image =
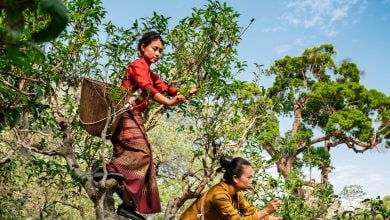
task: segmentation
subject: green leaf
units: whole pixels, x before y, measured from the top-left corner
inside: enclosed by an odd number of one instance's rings
[[[69,17],[68,19],[68,14],[65,6],[61,0],[41,0],[40,5],[43,11],[47,12],[51,17],[51,20],[47,26],[43,29],[36,33],[32,33],[32,39],[33,39],[38,42],[44,42],[49,41],[57,37],[65,28],[67,24]]]

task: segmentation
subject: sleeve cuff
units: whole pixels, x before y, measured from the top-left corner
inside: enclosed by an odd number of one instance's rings
[[[168,95],[172,96],[176,96],[179,89],[176,87],[172,85],[169,85],[167,91]]]
[[[144,88],[146,89],[147,93],[150,93],[152,96],[153,98],[158,92],[159,94],[159,91],[153,87],[151,86],[149,87]]]

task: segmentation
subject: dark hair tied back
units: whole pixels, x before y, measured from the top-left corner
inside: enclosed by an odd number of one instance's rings
[[[233,159],[233,157],[229,156],[222,156],[220,159],[220,164],[222,167],[223,168],[226,170],[230,165],[230,164]]]
[[[159,33],[155,31],[151,31],[144,33],[142,37],[139,41],[138,44],[138,48],[137,48],[142,54],[141,47],[143,43],[145,47],[146,46],[149,45],[152,41],[156,40],[160,40],[163,45],[164,45],[164,42],[160,34],[161,33]]]
[[[231,158],[233,157],[227,156],[222,156],[220,159],[220,163],[224,172],[223,180],[228,183],[233,183],[233,179],[235,175],[237,177],[241,177],[241,176],[243,172],[243,167],[244,165],[249,166],[251,166],[250,162],[243,158],[239,157]],[[221,172],[221,169],[216,170]]]

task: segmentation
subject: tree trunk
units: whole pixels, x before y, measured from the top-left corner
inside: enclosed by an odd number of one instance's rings
[[[169,201],[165,212],[165,216],[164,219],[167,220],[175,220],[177,212],[183,205],[188,199],[195,198],[199,197],[202,193],[206,187],[208,183],[212,180],[217,176],[217,172],[215,172],[216,167],[218,163],[218,160],[214,160],[210,167],[206,168],[205,171],[205,175],[202,179],[197,185],[196,187],[192,187],[188,185],[189,190],[182,195],[182,196],[174,198]],[[192,191],[190,189],[196,189]]]
[[[93,201],[95,202],[94,206],[95,204],[95,209],[96,219],[99,220],[103,220],[105,219],[104,200],[105,196],[106,198],[106,192],[103,192],[102,197],[103,198],[99,198],[97,201]]]
[[[324,186],[326,186],[328,182],[329,166],[329,165],[327,161],[323,161],[325,162],[322,162],[321,177],[321,184]],[[324,148],[325,151],[328,152],[330,151],[330,141],[328,137],[325,141]]]
[[[277,162],[277,171],[283,175],[285,177],[290,173],[296,160],[296,157],[293,155],[283,155]]]
[[[176,218],[176,214],[179,209],[185,202],[185,201],[189,199],[189,197],[186,193],[186,195],[181,196],[183,197],[176,198],[170,201],[169,202],[166,208],[165,215],[165,220],[175,220]]]
[[[110,189],[102,189],[100,196],[100,197],[95,200],[93,200],[95,209],[96,220],[110,220],[127,219],[124,217],[118,216],[116,213],[116,209],[115,202],[113,198],[113,195],[114,191],[111,187]]]
[[[291,134],[293,137],[297,132],[301,123],[301,114],[302,110],[300,105],[299,104],[296,108],[295,106],[294,113],[294,118]]]

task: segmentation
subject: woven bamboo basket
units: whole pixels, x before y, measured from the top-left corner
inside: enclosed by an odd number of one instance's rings
[[[106,133],[105,138],[110,139],[119,121],[120,117],[123,112],[125,97],[124,95],[120,98],[116,100],[113,99],[111,95],[111,85],[101,81],[88,78],[84,78],[82,84],[80,103],[80,121],[82,125],[86,130],[90,134],[98,137],[102,137],[105,126],[107,125]]]

